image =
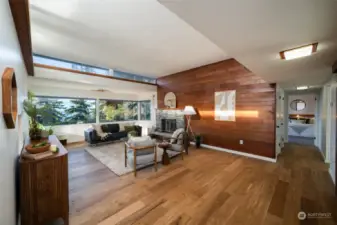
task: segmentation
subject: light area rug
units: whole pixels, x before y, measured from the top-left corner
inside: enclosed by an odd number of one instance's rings
[[[124,154],[124,142],[116,142],[110,144],[92,147],[90,146],[85,147],[85,150],[95,158],[110,169],[113,172],[117,175],[120,176],[133,172],[133,169],[129,166],[125,167]],[[162,149],[157,146],[157,162],[160,163],[162,159],[163,149]],[[137,165],[137,170],[147,167],[152,164],[148,164],[146,165]],[[178,152],[174,152],[168,151],[169,156],[172,157],[179,154]]]

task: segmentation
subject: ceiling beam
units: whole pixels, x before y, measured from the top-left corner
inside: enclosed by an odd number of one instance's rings
[[[332,73],[337,73],[337,60],[336,60],[332,67]]]
[[[32,51],[31,33],[30,28],[29,5],[29,4],[28,0],[9,0],[9,4],[11,9],[12,14],[15,25],[20,46],[22,55],[24,62],[28,75],[34,76],[34,71]]]

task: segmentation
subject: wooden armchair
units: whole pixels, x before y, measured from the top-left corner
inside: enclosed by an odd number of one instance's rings
[[[136,147],[129,145],[126,141],[125,143],[125,167],[127,167],[128,162],[127,164],[128,158],[130,158],[134,159],[133,160],[133,165],[131,165],[133,168],[134,172],[134,176],[138,175],[137,174],[137,157],[142,157],[147,156],[153,154],[153,159],[155,170],[156,172],[157,170],[157,149],[156,144],[149,146],[140,147]],[[148,163],[146,159],[145,163],[149,164],[153,162],[149,161]],[[128,157],[128,153],[129,155],[129,157]]]

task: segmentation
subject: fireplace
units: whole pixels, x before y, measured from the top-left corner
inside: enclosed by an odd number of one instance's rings
[[[161,131],[163,132],[167,132],[171,133],[175,131],[177,128],[176,119],[161,119]]]
[[[173,133],[176,129],[182,128],[185,129],[185,119],[182,110],[171,110],[173,109],[167,110],[163,110],[157,109],[156,112],[156,131],[163,132]]]

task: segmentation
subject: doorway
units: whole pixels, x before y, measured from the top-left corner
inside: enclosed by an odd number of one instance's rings
[[[318,116],[317,107],[318,97],[316,93],[309,93],[296,92],[288,94],[288,106],[287,104],[288,112],[288,142],[303,145],[308,145],[312,146],[316,145],[317,131],[317,120]]]

